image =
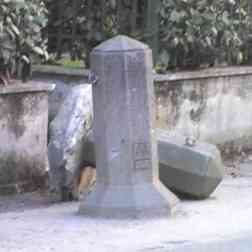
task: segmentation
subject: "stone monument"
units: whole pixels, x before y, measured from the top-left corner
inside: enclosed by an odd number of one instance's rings
[[[94,133],[97,176],[97,184],[93,193],[81,201],[80,213],[89,216],[111,218],[138,218],[168,216],[178,200],[158,179],[157,145],[154,128],[154,89],[152,71],[152,52],[146,45],[125,36],[118,36],[103,43],[94,49],[91,55],[91,81],[93,85],[94,121]]]

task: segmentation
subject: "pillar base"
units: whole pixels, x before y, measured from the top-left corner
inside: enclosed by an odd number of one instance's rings
[[[122,219],[154,218],[167,217],[172,214],[178,201],[178,198],[164,187],[159,181],[155,187],[152,183],[148,183],[133,185],[118,186],[110,185],[97,185],[94,191],[84,199],[80,203],[79,213],[86,216],[91,217],[105,218]]]

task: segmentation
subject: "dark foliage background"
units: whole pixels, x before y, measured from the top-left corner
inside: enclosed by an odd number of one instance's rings
[[[5,63],[28,54],[37,54],[47,59],[47,50],[53,59],[59,59],[69,53],[72,60],[78,60],[85,63],[88,68],[89,54],[93,47],[105,40],[117,34],[125,34],[148,43],[153,50],[156,69],[161,72],[171,69],[182,69],[195,68],[203,66],[230,65],[244,64],[249,62],[250,49],[249,42],[251,27],[250,0],[123,0],[0,0],[0,59]]]

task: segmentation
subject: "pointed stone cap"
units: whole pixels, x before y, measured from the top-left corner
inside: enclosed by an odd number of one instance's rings
[[[136,51],[149,49],[149,47],[145,44],[136,40],[123,35],[119,35],[115,37],[104,42],[98,46],[94,48],[94,52],[117,52],[132,51]]]

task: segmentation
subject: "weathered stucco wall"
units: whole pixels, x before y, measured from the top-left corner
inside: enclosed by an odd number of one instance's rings
[[[187,136],[193,136],[217,144],[222,144],[233,141],[247,147],[251,147],[252,133],[252,68],[233,68],[215,69],[184,73],[178,73],[177,75],[157,76],[158,81],[156,86],[157,98],[157,112],[158,126],[169,130],[173,134],[181,134]]]
[[[10,193],[25,190],[34,184],[38,185],[39,181],[45,172],[48,164],[47,155],[47,138],[48,116],[48,96],[47,92],[53,88],[47,85],[35,85],[31,84],[25,85],[20,84],[0,88],[0,173],[0,193]]]
[[[227,68],[210,69],[190,72],[181,72],[164,75],[155,75],[156,103],[157,126],[168,130],[173,134],[191,135],[198,138],[217,144],[222,144],[233,141],[247,147],[252,147],[252,67],[231,67]],[[74,70],[63,71],[59,68],[49,67],[37,67],[34,72],[34,80],[41,80],[45,83],[52,83],[56,84],[56,88],[50,98],[50,118],[53,118],[57,112],[60,105],[72,86],[87,83],[88,71]]]

